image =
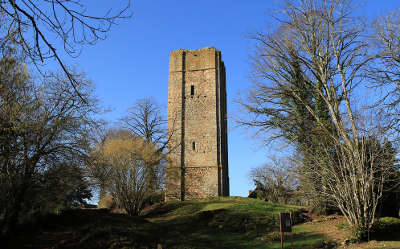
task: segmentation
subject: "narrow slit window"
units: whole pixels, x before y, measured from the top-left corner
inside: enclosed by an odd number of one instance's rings
[[[195,95],[194,94],[194,85],[191,85],[191,96]]]
[[[194,140],[192,143],[192,150],[194,151],[196,146]]]

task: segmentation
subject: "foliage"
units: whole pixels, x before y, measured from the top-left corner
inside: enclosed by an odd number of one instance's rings
[[[379,202],[377,208],[377,213],[378,217],[389,216],[393,217],[397,217],[397,212],[400,208],[400,167],[398,159],[396,159],[396,154],[398,153],[391,142],[386,141],[382,145],[378,144],[378,149],[382,151],[386,151],[385,156],[383,159],[387,164],[382,167],[385,167],[389,176],[386,181],[383,187],[383,193],[382,197]]]
[[[383,217],[378,219],[377,219],[374,223],[371,229],[370,236],[370,238],[375,239],[393,238],[397,237],[400,232],[400,220],[399,218],[389,217]]]
[[[76,165],[65,163],[60,163],[62,164],[53,165],[43,172],[38,172],[33,175],[29,187],[26,191],[23,201],[20,207],[20,211],[18,215],[18,223],[25,223],[31,220],[35,220],[38,215],[49,213],[59,213],[64,210],[80,206],[86,204],[86,201],[92,197],[91,189],[88,182],[83,175],[82,169]],[[9,208],[13,208],[13,206],[9,206]]]
[[[271,202],[288,204],[293,201],[294,193],[298,186],[298,179],[296,175],[295,170],[292,166],[290,161],[282,159],[272,158],[270,163],[268,163],[261,167],[252,169],[250,173],[250,178],[254,183],[256,187],[255,193],[257,198],[267,200]]]
[[[170,138],[167,133],[166,124],[166,119],[163,114],[160,107],[153,98],[146,98],[139,100],[132,106],[128,109],[126,116],[121,119],[122,125],[136,136],[144,139],[147,143],[151,143],[157,149],[157,153],[161,155],[166,153],[166,148],[169,142]],[[147,189],[152,189],[153,192],[158,191],[164,188],[165,176],[165,160],[154,161],[155,164],[151,165],[147,165],[146,178]]]
[[[367,33],[365,23],[353,15],[354,6],[351,0],[333,0],[329,1],[309,0],[286,1],[284,6],[277,12],[278,29],[255,34],[256,45],[253,57],[253,75],[254,83],[249,94],[249,104],[243,103],[247,110],[258,119],[246,124],[258,127],[261,132],[277,129],[279,134],[271,138],[283,137],[289,141],[297,143],[297,152],[301,153],[304,165],[299,172],[308,183],[314,193],[310,196],[327,199],[342,212],[356,231],[364,232],[369,230],[373,222],[378,204],[383,194],[385,185],[391,178],[393,170],[385,165],[392,165],[391,152],[388,148],[381,149],[388,130],[381,122],[366,117],[366,113],[361,112],[357,94],[375,57],[370,54],[370,44],[363,34]],[[305,136],[310,140],[303,142],[299,139],[303,133],[290,127],[301,128],[302,120],[297,118],[301,112],[298,106],[308,114],[300,115],[306,121],[311,121],[308,131],[312,136]],[[306,86],[301,89],[300,85]]]
[[[148,195],[144,203],[145,206],[150,206],[157,203],[164,203],[165,201],[165,191],[163,190],[159,190],[154,192],[148,194]]]
[[[89,182],[84,177],[82,168],[76,165],[64,163],[53,166],[43,173],[37,184],[36,190],[38,194],[35,203],[40,209],[43,212],[59,209],[61,207],[66,208],[70,208],[82,205],[86,203],[86,200],[90,199],[92,195]]]
[[[106,194],[102,196],[101,196],[98,203],[98,208],[113,209],[117,207],[117,204],[114,199],[110,194]]]
[[[0,179],[1,183],[0,214],[4,217],[2,221],[3,233],[9,233],[21,217],[24,209],[38,194],[32,186],[39,186],[38,190],[47,183],[40,183],[46,172],[53,167],[63,163],[80,164],[86,155],[86,151],[90,129],[98,123],[90,116],[97,112],[96,100],[91,97],[92,88],[83,75],[77,76],[80,82],[76,86],[80,93],[70,89],[68,80],[60,74],[49,73],[46,77],[40,78],[41,82],[34,82],[22,61],[13,57],[2,57],[0,61],[0,131],[1,135],[0,142]],[[36,212],[29,207],[28,212]]]
[[[135,211],[136,216],[143,207],[163,200],[163,190],[165,183],[166,147],[169,143],[171,137],[168,133],[166,127],[166,120],[162,113],[159,105],[151,98],[138,100],[132,107],[129,108],[126,116],[120,120],[124,129],[110,129],[103,136],[101,134],[92,151],[92,158],[88,164],[88,169],[89,173],[96,181],[100,188],[100,199],[107,191],[112,193],[110,182],[116,182],[117,179],[110,180],[115,172],[115,166],[123,162],[118,162],[122,157],[118,156],[111,161],[112,154],[118,152],[118,146],[124,147],[129,149],[119,151],[127,154],[130,149],[133,155],[141,158],[132,159],[132,167],[138,170],[135,174],[140,178],[136,181],[141,183],[136,186],[136,195],[141,197],[135,201],[139,204]],[[135,141],[135,146],[128,145],[127,141]],[[141,186],[144,176],[145,186]],[[115,152],[111,152],[112,148],[117,148]],[[139,143],[145,143],[140,146]],[[118,203],[122,206],[122,202]]]
[[[119,206],[124,208],[129,215],[139,215],[146,201],[151,195],[155,193],[152,186],[149,190],[146,179],[148,170],[153,170],[150,166],[157,165],[162,158],[152,143],[148,142],[141,138],[134,135],[129,131],[125,130],[118,130],[101,144],[97,144],[93,152],[94,157],[91,171],[99,175],[93,175],[102,185],[105,191],[109,192]],[[104,172],[99,174],[98,171]]]
[[[264,32],[257,32],[252,34],[251,39],[255,41],[254,51],[251,56],[252,64],[251,78],[253,83],[245,98],[239,100],[246,113],[246,117],[239,119],[239,124],[249,127],[256,128],[256,135],[263,138],[268,142],[279,139],[283,139],[294,146],[299,155],[298,160],[302,162],[301,167],[309,173],[301,176],[314,179],[301,184],[303,202],[312,199],[309,204],[323,210],[327,209],[327,195],[322,194],[327,190],[321,188],[322,184],[312,175],[308,169],[314,169],[320,166],[312,160],[320,148],[319,140],[329,140],[329,135],[325,132],[334,129],[332,124],[333,120],[329,113],[329,108],[326,102],[327,97],[334,99],[336,106],[340,106],[343,99],[340,96],[339,88],[331,89],[336,92],[329,96],[324,81],[330,80],[334,73],[325,71],[315,72],[317,67],[324,67],[328,70],[332,69],[333,65],[316,65],[323,60],[312,55],[324,52],[319,51],[309,52],[313,50],[324,49],[315,47],[296,37],[296,29],[300,29],[304,33],[310,31],[302,37],[307,37],[313,30],[317,30],[321,27],[308,27],[315,17],[309,16],[305,19],[299,18],[293,18],[295,11],[308,12],[302,8],[313,5],[312,9],[324,8],[316,1],[300,1],[301,8],[297,8],[293,1],[287,1],[287,5],[280,12],[284,15],[275,18],[280,21],[277,29]],[[319,36],[323,36],[325,31],[320,30]],[[324,36],[315,39],[324,40]],[[306,16],[307,12],[299,14]],[[302,173],[300,166],[298,173]]]

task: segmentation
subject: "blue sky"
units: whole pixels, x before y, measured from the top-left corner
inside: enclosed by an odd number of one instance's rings
[[[85,47],[81,55],[77,58],[70,61],[88,74],[88,77],[96,84],[96,93],[103,106],[109,107],[113,110],[102,117],[110,122],[117,121],[136,100],[148,97],[154,97],[166,110],[168,91],[168,84],[169,52],[180,48],[189,49],[197,49],[209,46],[213,46],[220,50],[226,67],[228,116],[233,117],[239,110],[235,100],[240,92],[244,92],[250,85],[248,77],[249,71],[249,54],[253,45],[247,36],[251,31],[260,30],[268,23],[274,24],[267,14],[276,7],[279,1],[271,0],[204,0],[200,1],[188,0],[132,0],[133,17],[129,19],[120,21],[118,25],[113,27],[106,40],[102,41],[91,47]],[[231,118],[228,122],[229,129],[228,136],[230,191],[231,196],[247,196],[248,190],[253,187],[247,175],[250,169],[261,165],[268,160],[268,156],[274,154],[278,156],[288,151],[289,147],[279,144],[273,144],[267,148],[263,147],[259,140],[251,138],[252,133],[236,126]],[[364,1],[364,7],[358,10],[358,14],[375,17],[400,7],[400,2],[396,0]],[[116,8],[123,5],[123,1],[92,1],[87,8],[96,12],[101,12],[109,7]]]

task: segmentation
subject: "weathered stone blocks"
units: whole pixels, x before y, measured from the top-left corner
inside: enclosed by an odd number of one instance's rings
[[[166,200],[179,199],[200,199],[213,196],[229,196],[227,137],[226,102],[225,68],[219,51],[212,47],[207,47],[199,50],[185,50],[181,49],[171,52],[170,59],[170,64],[168,102],[168,129],[172,142],[168,148],[169,155],[166,172]]]

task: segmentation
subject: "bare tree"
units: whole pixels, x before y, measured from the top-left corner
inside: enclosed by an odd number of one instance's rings
[[[264,99],[260,98],[260,102],[276,104],[275,99],[278,91],[283,91],[298,101],[313,118],[321,139],[314,141],[319,150],[313,151],[314,147],[309,147],[310,157],[314,160],[313,167],[309,167],[310,179],[318,180],[321,185],[321,194],[328,195],[342,212],[358,234],[363,234],[369,230],[374,221],[376,206],[382,195],[382,187],[388,177],[382,167],[372,166],[376,163],[375,159],[383,157],[383,151],[368,149],[369,137],[375,134],[374,127],[361,125],[355,111],[357,101],[355,91],[364,78],[364,70],[373,59],[368,52],[368,43],[363,35],[365,30],[364,23],[352,16],[353,1],[347,0],[331,0],[327,1],[311,0],[303,0],[298,2],[288,1],[276,18],[281,24],[279,33],[261,32],[256,35],[257,44],[254,59],[255,92],[263,94]],[[314,98],[318,97],[326,107],[329,119],[324,119],[306,97],[299,92],[293,81],[293,53],[299,65],[297,72],[305,83],[312,91]]]
[[[79,76],[74,74],[67,66],[63,60],[57,44],[61,43],[65,52],[74,58],[80,54],[82,46],[95,44],[99,40],[104,40],[111,27],[120,19],[129,17],[130,0],[128,0],[125,6],[115,12],[110,9],[103,15],[93,15],[87,12],[86,5],[82,0],[43,0],[39,1],[21,0],[5,0],[0,2],[0,14],[4,16],[3,20],[8,25],[0,35],[0,40],[12,33],[16,35],[16,40],[25,55],[29,57],[33,63],[37,66],[44,63],[46,59],[53,58],[56,60],[76,91]]]
[[[263,193],[258,193],[269,201],[279,203],[288,203],[293,195],[294,190],[298,187],[299,182],[296,174],[296,170],[293,165],[291,160],[283,159],[277,159],[276,157],[272,157],[269,163],[267,163],[261,167],[258,167],[251,170],[249,176],[251,180],[255,183],[256,187],[261,188]]]
[[[94,129],[91,135],[91,143],[88,155],[85,162],[85,171],[87,176],[89,176],[93,186],[99,190],[99,201],[106,196],[107,192],[106,188],[111,173],[109,165],[102,159],[101,149],[109,139],[117,138],[117,137],[121,136],[120,131],[112,129],[107,129],[104,124],[103,124]]]
[[[162,160],[158,161],[153,165],[149,165],[149,169],[147,178],[148,189],[152,189],[155,191],[163,189],[165,184],[165,170],[167,158],[167,154],[174,153],[179,146],[181,142],[172,141],[174,133],[178,132],[175,123],[178,116],[177,113],[170,116],[168,122],[169,126],[167,130],[167,119],[161,108],[153,98],[145,98],[137,101],[133,106],[129,108],[125,117],[121,118],[122,126],[132,132],[135,136],[143,138],[146,141],[152,144],[157,149],[157,153],[159,153]]]
[[[156,148],[150,143],[141,138],[134,135],[128,131],[121,130],[117,130],[117,132],[113,137],[108,139],[102,144],[97,147],[98,155],[98,161],[103,169],[105,168],[107,172],[107,178],[104,183],[107,190],[120,206],[124,208],[129,215],[138,215],[143,207],[147,198],[153,193],[153,189],[148,189],[148,185],[146,179],[148,170],[150,170],[149,165],[154,165],[157,161],[161,160]]]
[[[121,121],[124,127],[129,130],[136,136],[142,138],[147,142],[151,144],[157,148],[157,153],[161,154],[165,152],[166,147],[170,139],[167,134],[166,125],[167,121],[163,114],[159,105],[151,98],[145,98],[137,101],[133,106],[128,109],[126,116],[121,119]],[[163,187],[165,168],[165,160],[155,161],[156,164],[148,165],[147,176],[146,175],[147,188],[156,191]]]
[[[153,98],[145,98],[137,101],[133,106],[128,109],[126,116],[121,119],[122,124],[125,128],[130,130],[135,136],[141,137],[150,143],[157,144],[161,145],[161,148],[164,149],[165,140],[167,139],[166,132],[166,124],[167,120],[164,116],[160,107]]]
[[[375,56],[377,59],[373,65],[367,70],[369,79],[371,79],[377,89],[382,91],[383,95],[377,104],[383,104],[384,108],[380,109],[386,115],[388,123],[387,127],[390,129],[393,128],[397,135],[400,130],[400,115],[399,117],[400,108],[400,39],[398,35],[400,31],[400,15],[398,11],[389,13],[386,17],[379,18],[374,24],[374,31],[372,41],[374,45]]]
[[[385,187],[397,178],[398,170],[394,165],[394,156],[392,148],[382,146],[382,142],[373,135],[366,137],[362,137],[359,142],[359,153],[355,156],[354,151],[350,151],[347,147],[339,143],[334,145],[334,150],[328,149],[328,146],[320,146],[324,149],[317,152],[314,157],[315,162],[323,166],[306,172],[316,179],[309,178],[308,180],[316,180],[323,179],[323,183],[327,190],[327,194],[331,195],[333,204],[337,206],[345,216],[350,224],[355,228],[356,234],[360,239],[366,239],[369,235],[369,231],[373,223],[377,208],[385,191]]]

